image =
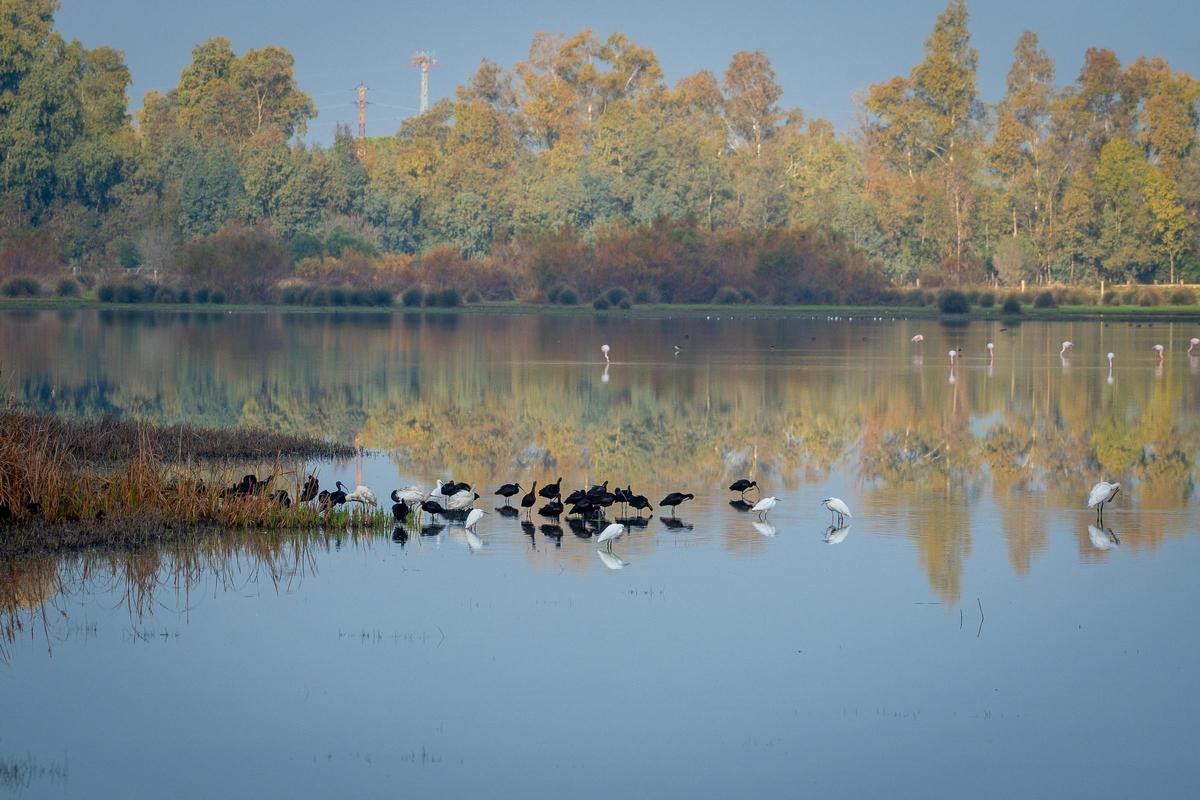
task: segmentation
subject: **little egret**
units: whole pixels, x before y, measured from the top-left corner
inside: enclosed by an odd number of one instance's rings
[[[844,524],[844,518],[853,516],[846,505],[840,498],[830,497],[822,501],[822,505],[834,515],[836,515],[839,528]]]
[[[1115,355],[1111,352],[1107,353],[1108,364],[1108,368],[1107,383],[1112,384],[1114,380],[1113,375],[1113,362]]]
[[[609,358],[610,346],[607,344],[602,344],[601,350],[604,356],[606,363],[610,363],[610,356]]]
[[[994,343],[988,342],[986,346],[988,352],[989,360],[991,360],[994,356]]]
[[[614,522],[610,524],[602,531],[597,539],[597,544],[606,544],[611,552],[612,543],[622,536],[627,531],[623,524]]]
[[[468,530],[472,530],[482,518],[485,512],[480,509],[473,509],[467,516],[465,522],[465,528]]]
[[[1088,508],[1096,508],[1098,524],[1102,524],[1103,518],[1103,508],[1105,504],[1111,502],[1120,489],[1120,483],[1111,483],[1104,481],[1100,481],[1093,486],[1090,491],[1087,504]]]
[[[768,496],[758,501],[749,511],[759,514],[759,520],[764,519],[765,515],[775,507],[778,502],[777,498],[773,496]]]
[[[951,349],[948,353],[950,360],[951,366],[953,367],[956,361],[958,354],[957,350]]]

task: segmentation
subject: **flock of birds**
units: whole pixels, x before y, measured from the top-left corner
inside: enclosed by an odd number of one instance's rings
[[[1070,341],[1062,341],[1059,356],[1065,360],[1073,352],[1075,345]],[[1200,355],[1196,350],[1200,345],[1200,338],[1192,337],[1189,341],[1189,346],[1186,352],[1188,356]],[[1156,353],[1157,361],[1161,365],[1165,358],[1165,347],[1161,344],[1155,344],[1150,348]],[[963,353],[960,347],[948,351],[951,366],[955,365],[957,360]],[[921,345],[926,337],[919,333],[910,338],[913,345]],[[987,342],[986,347],[990,361],[994,356],[995,346],[993,342]],[[1111,370],[1116,353],[1108,352],[1107,357],[1111,376]]]

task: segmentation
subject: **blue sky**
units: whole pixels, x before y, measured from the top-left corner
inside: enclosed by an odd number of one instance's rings
[[[431,78],[431,97],[447,96],[487,57],[509,67],[526,56],[531,38],[539,30],[573,33],[588,25],[603,37],[616,30],[657,53],[669,83],[703,67],[721,75],[734,51],[761,48],[771,57],[785,94],[782,102],[845,127],[853,123],[855,92],[907,70],[922,57],[922,44],[945,0],[912,0],[894,3],[679,0],[613,0],[585,3],[538,0],[510,4],[472,0],[360,0],[340,4],[322,0],[61,0],[58,30],[91,46],[106,44],[123,50],[134,77],[130,106],[137,109],[146,90],[173,88],[194,44],[217,34],[229,37],[238,53],[268,44],[283,45],[296,55],[298,81],[322,110],[310,127],[309,140],[330,141],[336,122],[354,120],[354,91],[360,80],[369,86],[368,134],[392,134],[418,103],[418,76],[408,63],[414,50],[433,50],[440,63]],[[1143,54],[1164,56],[1175,68],[1200,75],[1200,49],[1194,42],[1200,27],[1200,4],[1181,0],[969,0],[973,41],[980,54],[980,88],[989,103],[1001,97],[1013,45],[1023,28],[1033,29],[1057,63],[1060,84],[1074,80],[1088,46],[1111,47],[1125,63]]]

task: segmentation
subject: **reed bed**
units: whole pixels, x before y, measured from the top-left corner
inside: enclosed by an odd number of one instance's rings
[[[165,428],[108,421],[76,422],[9,409],[0,413],[0,556],[86,547],[101,544],[136,545],[157,542],[205,531],[237,529],[299,529],[323,526],[381,528],[390,522],[390,514],[378,509],[364,514],[343,507],[323,517],[314,505],[295,502],[308,471],[303,456],[329,455],[331,446],[297,439],[299,453],[280,447],[269,461],[262,458],[269,440],[281,445],[289,439],[255,431],[213,432],[214,442],[203,441],[207,431],[183,426]],[[225,490],[254,468],[267,483],[258,493],[234,495]],[[225,461],[232,453],[260,455],[258,461]],[[241,438],[262,438],[262,444],[230,446]],[[287,506],[273,493],[285,490],[293,501]]]

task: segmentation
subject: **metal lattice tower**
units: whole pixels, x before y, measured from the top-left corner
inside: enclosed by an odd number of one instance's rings
[[[427,112],[429,106],[428,79],[429,70],[437,65],[437,61],[431,52],[421,51],[413,55],[411,61],[412,65],[420,70],[420,96],[419,113],[423,114]]]
[[[366,88],[364,84],[360,83],[357,89],[358,119],[358,139],[363,140],[366,136]]]

